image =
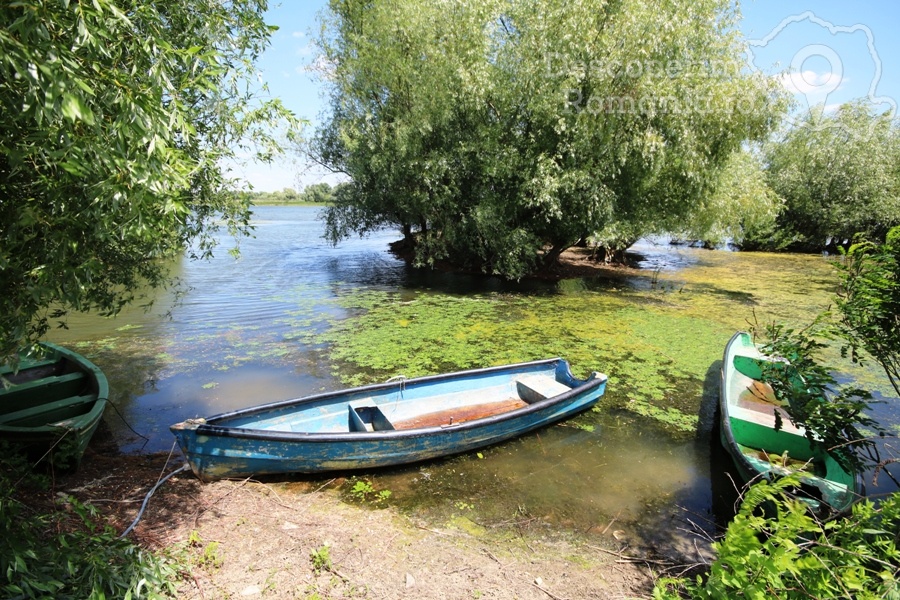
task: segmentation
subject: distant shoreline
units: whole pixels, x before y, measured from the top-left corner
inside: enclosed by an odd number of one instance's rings
[[[272,206],[277,207],[282,206],[305,207],[320,207],[325,208],[331,206],[331,203],[307,202],[278,202],[266,201],[258,202],[251,200],[251,206]]]

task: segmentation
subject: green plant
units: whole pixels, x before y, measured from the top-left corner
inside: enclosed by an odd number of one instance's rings
[[[16,496],[17,490],[9,479],[3,476],[0,480],[0,528],[4,533],[0,538],[0,594],[4,597],[31,598],[83,599],[98,600],[107,598],[152,599],[171,597],[175,594],[175,582],[185,567],[171,557],[154,554],[117,535],[110,527],[100,524],[96,509],[71,497],[60,498],[54,509],[36,513],[29,510]]]
[[[856,503],[851,516],[826,522],[815,519],[803,503],[790,497],[787,491],[799,482],[796,475],[773,482],[762,480],[746,492],[740,510],[729,526],[723,539],[714,545],[718,555],[708,574],[691,579],[662,578],[653,593],[656,600],[687,598],[815,599],[836,598],[857,599],[900,599],[900,493],[895,493],[876,505],[869,501]]]
[[[785,409],[794,424],[805,429],[809,442],[829,449],[842,466],[850,470],[862,470],[866,464],[857,449],[872,449],[874,443],[859,430],[864,427],[879,429],[878,425],[865,414],[872,397],[869,391],[853,386],[839,385],[831,368],[820,362],[819,355],[826,346],[814,336],[819,326],[815,323],[808,330],[794,330],[778,324],[771,324],[765,329],[768,340],[762,347],[764,354],[784,358],[788,362],[776,361],[766,362],[762,370],[762,379],[773,388],[777,398],[787,403]],[[776,411],[776,430],[781,428],[780,417]]]
[[[0,125],[0,237],[0,360],[15,356],[18,348],[38,340],[66,312],[94,309],[105,315],[114,314],[148,289],[170,283],[170,257],[208,255],[217,243],[220,226],[235,234],[249,233],[249,204],[231,191],[236,186],[223,162],[246,151],[268,161],[279,149],[270,125],[281,120],[293,131],[296,121],[277,100],[269,99],[256,82],[254,64],[275,29],[264,22],[267,1],[205,2],[178,0],[160,3],[131,0],[93,0],[89,2],[0,2],[0,104],[3,114]]]
[[[863,99],[842,105],[836,110],[828,110],[822,105],[811,108],[793,128],[764,146],[767,183],[784,203],[773,230],[751,231],[756,247],[800,249],[815,251],[842,245],[862,232],[870,239],[881,239],[887,228],[900,223],[900,172],[895,167],[900,151],[900,128],[896,119]]]
[[[207,543],[203,540],[198,531],[192,530],[188,536],[187,546],[198,552],[194,553],[192,560],[193,563],[202,568],[211,569],[218,569],[222,565],[224,560],[219,551],[220,544],[216,541],[212,541]]]
[[[403,231],[405,247],[422,266],[441,261],[515,279],[555,263],[562,251],[592,234],[607,255],[619,255],[644,234],[692,225],[703,230],[738,229],[739,220],[754,212],[771,213],[772,194],[758,194],[765,187],[755,161],[730,167],[745,141],[764,140],[776,124],[785,96],[771,80],[751,76],[744,68],[718,68],[710,78],[709,65],[738,65],[742,50],[734,25],[740,19],[734,3],[723,0],[653,6],[635,2],[609,3],[602,0],[487,0],[453,3],[454,9],[419,0],[347,0],[332,3],[324,14],[320,50],[330,66],[331,112],[309,148],[320,162],[351,180],[325,212],[326,236],[333,241],[390,227]],[[658,68],[643,68],[624,77],[624,65],[670,65],[674,56],[683,68],[677,77],[659,77]],[[746,191],[709,198],[717,184]],[[592,69],[595,64],[620,67]]]
[[[351,488],[350,493],[357,501],[365,501],[370,495],[374,493],[374,486],[369,482],[365,480],[356,480]]]
[[[840,314],[841,333],[846,340],[853,360],[860,361],[859,349],[864,350],[882,366],[891,384],[900,396],[900,225],[888,231],[885,243],[881,245],[868,242],[855,244],[845,253],[845,261],[839,265],[841,272],[841,287],[835,300]]]
[[[318,574],[324,571],[331,571],[333,568],[329,545],[325,544],[320,547],[311,551],[310,558],[312,565],[314,571]]]
[[[393,493],[389,490],[381,490],[377,491],[371,482],[361,479],[354,480],[349,492],[350,496],[357,502],[364,502],[383,503],[387,501]]]

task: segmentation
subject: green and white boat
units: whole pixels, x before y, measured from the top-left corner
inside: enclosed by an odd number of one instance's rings
[[[78,465],[92,436],[100,423],[109,395],[107,379],[100,369],[78,353],[51,343],[43,343],[32,353],[21,353],[18,366],[0,365],[0,440],[26,452],[31,461],[48,461],[58,468],[70,468]]]
[[[745,483],[764,477],[770,478],[796,471],[800,472],[801,486],[796,491],[798,497],[808,504],[817,515],[848,512],[853,504],[864,492],[861,474],[847,471],[827,448],[808,439],[804,430],[794,426],[784,409],[784,404],[776,398],[772,388],[761,380],[763,367],[772,360],[763,355],[748,333],[738,331],[726,346],[721,372],[720,408],[721,442],[733,459],[739,474]],[[776,432],[776,412],[783,424]]]

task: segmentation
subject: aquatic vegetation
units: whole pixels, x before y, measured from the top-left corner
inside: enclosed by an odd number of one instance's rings
[[[313,339],[327,348],[336,375],[349,385],[369,383],[400,374],[411,377],[440,372],[558,356],[568,358],[578,376],[585,377],[593,369],[609,374],[611,397],[621,405],[640,407],[639,414],[666,414],[664,421],[680,425],[695,421],[700,398],[695,385],[690,391],[694,397],[679,397],[680,379],[702,381],[709,366],[719,356],[719,341],[731,331],[724,324],[688,317],[642,294],[586,292],[558,295],[483,294],[464,296],[421,291],[411,299],[399,301],[397,293],[368,291],[360,296],[342,296],[342,307],[360,310],[351,316],[332,322],[331,327]],[[649,409],[656,404],[660,410]]]
[[[699,421],[699,417],[686,413],[674,408],[662,408],[641,400],[635,400],[628,404],[627,408],[640,415],[655,419],[661,423],[668,425],[680,431],[691,432],[696,430]]]
[[[377,490],[369,480],[352,478],[348,483],[352,483],[348,492],[348,496],[359,503],[370,503],[374,505],[383,504],[389,500],[392,495],[392,491],[387,489]]]
[[[592,369],[604,372],[611,378],[602,408],[622,407],[657,420],[678,431],[696,430],[705,379],[720,357],[724,343],[735,330],[775,319],[801,325],[826,306],[837,283],[836,269],[822,257],[691,251],[689,268],[636,270],[615,280],[579,279],[486,292],[488,286],[469,281],[474,293],[454,293],[414,287],[377,287],[342,281],[300,281],[288,286],[266,286],[263,301],[279,305],[267,327],[231,320],[195,324],[187,329],[120,325],[114,335],[85,343],[88,354],[100,355],[101,366],[119,361],[118,354],[149,365],[146,378],[153,381],[188,374],[206,381],[248,365],[305,365],[317,372],[325,370],[346,385],[373,383],[401,374],[408,377],[557,356],[568,358],[577,376],[585,377]],[[867,371],[852,375],[872,378]]]

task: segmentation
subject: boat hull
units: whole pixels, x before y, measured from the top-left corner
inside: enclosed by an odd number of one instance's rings
[[[725,349],[721,372],[720,403],[720,441],[732,458],[738,473],[745,484],[764,478],[771,478],[786,474],[792,470],[799,470],[801,483],[796,496],[804,501],[816,512],[822,515],[847,512],[864,491],[861,475],[844,469],[832,453],[820,445],[810,442],[803,430],[794,426],[781,405],[771,393],[771,389],[761,382],[761,366],[767,362],[747,332],[738,332],[731,339]],[[782,423],[780,431],[775,429],[775,412],[778,412]]]
[[[98,367],[76,352],[50,343],[41,343],[39,356],[21,355],[17,370],[7,366],[0,367],[0,374],[7,383],[0,387],[0,439],[27,453],[30,460],[51,462],[56,468],[72,468],[78,465],[101,420],[108,401],[109,392],[107,379]]]
[[[546,360],[380,384],[270,404],[173,425],[171,429],[196,476],[205,481],[244,476],[365,469],[410,463],[472,450],[500,442],[566,418],[592,406],[605,391],[606,377],[596,373],[582,382],[572,377],[565,360]],[[501,413],[489,414],[504,393],[508,396],[519,379],[542,377],[556,380],[555,395],[503,400],[509,403]],[[322,414],[320,418],[297,417],[304,414]],[[370,431],[367,415],[375,414]]]

